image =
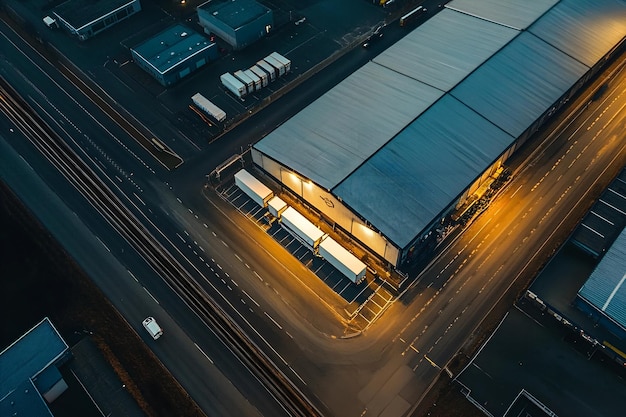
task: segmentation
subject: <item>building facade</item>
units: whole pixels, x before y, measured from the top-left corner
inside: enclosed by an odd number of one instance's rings
[[[100,0],[96,1],[68,0],[54,8],[52,12],[60,26],[83,41],[88,39],[116,24],[128,18],[141,10],[141,5],[139,0]]]
[[[176,25],[171,27],[131,49],[131,53],[136,64],[151,75],[162,85],[167,87],[172,85],[208,63],[217,59],[219,55],[217,45],[201,35],[182,25]]]
[[[238,50],[245,48],[268,34],[272,30],[274,23],[272,10],[252,0],[212,0],[200,5],[197,9],[200,24],[206,33],[216,35],[230,45],[233,49]]]

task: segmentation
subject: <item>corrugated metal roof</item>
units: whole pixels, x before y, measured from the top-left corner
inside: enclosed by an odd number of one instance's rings
[[[295,170],[326,189],[332,189],[363,162],[442,95],[441,91],[374,63],[368,63],[256,144],[255,148]]]
[[[557,2],[553,0],[488,0],[481,2],[457,0],[448,5],[464,10],[467,15],[451,10],[443,10],[394,46],[366,65],[255,145],[256,149],[330,190],[398,246],[408,243],[449,204],[518,137],[527,129],[588,71],[587,66],[531,33],[523,32],[509,41],[515,32],[504,26],[525,28]],[[566,25],[569,19],[584,19],[574,4],[578,0],[562,0],[561,21],[552,16],[556,25]],[[617,0],[596,0],[596,8],[612,11]],[[613,41],[626,33],[620,22],[611,34]],[[449,93],[462,103],[446,97],[434,104],[446,90],[462,79]],[[559,31],[550,32],[537,25],[536,32],[557,36]],[[613,13],[613,19],[618,20],[626,8],[621,2],[621,13]],[[561,30],[561,37],[568,38],[569,34]],[[597,51],[607,50],[603,42]],[[596,16],[606,16],[597,10]],[[406,126],[405,130],[393,139]]]
[[[363,216],[399,247],[404,247],[466,188],[469,182],[482,173],[512,142],[513,138],[452,97],[446,95],[411,124],[334,190],[346,203]]]
[[[588,70],[586,66],[527,32],[523,32],[518,37],[451,91],[451,94],[513,136],[518,137],[567,91]]]
[[[474,16],[520,30],[525,29],[534,22],[544,13],[560,0],[483,0],[479,1],[473,0],[454,0],[445,7],[455,10]]]
[[[626,329],[626,229],[623,229],[619,236],[605,255],[584,285],[580,290],[578,294],[618,323]]]
[[[609,51],[623,38],[626,31],[626,9],[623,3],[616,0],[603,2],[600,8],[597,0],[563,0],[537,22],[529,28],[529,31],[569,55],[590,67]]]
[[[434,18],[427,21],[398,42],[372,60],[372,61],[447,92],[519,33],[512,29],[450,10],[443,10]]]

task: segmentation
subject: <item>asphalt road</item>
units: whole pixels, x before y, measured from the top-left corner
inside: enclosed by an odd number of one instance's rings
[[[234,151],[272,129],[286,113],[301,106],[324,90],[326,80],[340,79],[340,68],[349,73],[366,51],[360,50],[273,105],[275,117],[257,116],[230,134],[233,140],[187,160],[184,167],[170,174],[156,167],[128,137],[118,142],[103,132],[103,126],[117,138],[125,137],[74,90],[70,95],[80,102],[80,107],[16,52],[3,61],[2,72],[15,84],[76,140],[103,170],[103,177],[115,184],[163,234],[163,242],[176,247],[181,261],[194,266],[207,291],[218,299],[295,384],[336,415],[347,416],[390,414],[397,415],[415,405],[433,380],[518,275],[532,272],[532,267],[552,249],[552,240],[566,235],[568,222],[561,222],[569,213],[574,220],[581,214],[590,194],[611,176],[607,169],[624,165],[622,84],[615,81],[601,99],[592,103],[552,138],[553,144],[534,158],[530,167],[518,174],[491,207],[419,277],[419,281],[364,334],[357,338],[342,339],[348,326],[341,318],[342,301],[270,237],[202,186],[205,174]],[[228,362],[227,353],[150,270],[100,221],[63,182],[23,141],[4,132],[3,136],[37,171],[63,200],[59,209],[70,220],[74,209],[82,220],[77,234],[86,238],[78,244],[72,234],[60,240],[90,273],[118,259],[124,264],[114,275],[126,278],[111,282],[110,274],[94,273],[94,278],[112,300],[137,328],[146,311],[159,308],[124,270],[129,269],[172,316],[170,323],[164,310],[155,315],[168,327],[178,323],[184,332],[153,346],[155,351],[200,404],[215,412],[232,411],[233,404],[242,404],[241,416],[258,411],[265,416],[281,412],[236,365]],[[46,223],[56,234],[67,228],[50,215]],[[215,363],[214,367],[193,344],[195,340]],[[28,192],[31,205],[43,188]],[[114,253],[98,245],[96,234]],[[208,387],[207,374],[219,382]],[[2,38],[2,52],[12,47]],[[54,77],[69,92],[73,87]],[[133,295],[131,306],[121,301]],[[8,151],[5,158],[20,161]],[[231,378],[237,389],[227,387]],[[186,350],[190,356],[175,353]]]
[[[2,177],[17,190],[24,201],[31,206],[42,221],[104,291],[116,307],[149,345],[208,415],[283,415],[284,410],[250,374],[223,343],[195,316],[189,314],[189,309],[110,227],[59,174],[52,169],[39,153],[32,148],[18,130],[3,118],[3,151]],[[78,148],[86,148],[94,169],[102,169],[102,176],[124,196],[137,199],[144,189],[133,180],[133,175],[116,164],[115,143],[124,158],[140,159],[109,134],[115,127],[95,108],[89,108],[89,103],[79,104],[72,98],[81,96],[59,76],[53,80],[45,73],[56,74],[34,55],[39,68],[14,49],[5,36],[0,38],[2,50],[11,56],[11,65],[3,55],[2,75],[9,79],[44,117],[63,134],[84,141]],[[168,335],[157,342],[152,341],[141,326],[141,321],[148,315],[156,316]],[[124,132],[116,132],[117,138],[124,137]]]

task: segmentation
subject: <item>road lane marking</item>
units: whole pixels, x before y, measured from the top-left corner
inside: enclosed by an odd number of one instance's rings
[[[257,307],[261,307],[260,306],[256,301],[256,300],[251,297],[245,290],[242,290],[242,291]]]
[[[278,327],[278,328],[282,330],[283,329],[282,326],[281,326],[266,312],[263,313]]]
[[[160,305],[160,304],[156,298],[144,287],[142,287],[146,292],[156,303]]]
[[[215,364],[214,363],[208,355],[195,343],[194,344],[199,351],[204,355],[211,364]]]

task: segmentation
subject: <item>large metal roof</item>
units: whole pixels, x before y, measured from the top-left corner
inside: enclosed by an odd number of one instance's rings
[[[586,15],[590,0],[539,0],[531,2],[520,0],[487,0],[483,2],[456,0],[448,5],[464,11],[443,10],[299,113],[255,145],[256,149],[332,192],[400,248],[409,241],[461,192],[588,71],[590,66],[626,35],[625,21],[626,3],[615,0],[595,0],[593,15],[612,22],[604,22],[611,42],[588,40],[583,34],[595,28]],[[591,59],[583,60],[573,53],[579,45]],[[569,27],[582,34],[574,36],[562,27]],[[511,27],[530,28],[534,31],[514,31]]]
[[[580,296],[615,321],[624,328],[626,328],[626,229],[623,230],[579,292]]]
[[[342,199],[400,247],[404,247],[463,191],[468,186],[468,182],[481,174],[512,142],[513,138],[451,96],[446,95],[411,124],[333,191]]]
[[[575,1],[563,1],[551,10],[536,23],[527,30],[555,47],[590,67],[615,46],[623,38],[626,31],[626,9],[623,2],[617,0],[603,1],[600,8],[597,0],[579,0]]]
[[[442,95],[441,91],[374,63],[368,63],[256,144],[255,148],[329,190],[334,187]]]
[[[479,1],[473,0],[454,0],[446,5],[447,8],[457,11],[519,30],[524,30],[534,22],[544,13],[560,1],[558,0],[483,0]]]
[[[523,32],[511,43],[473,73],[462,83],[452,90],[451,94],[513,136],[518,137],[572,86],[576,83],[589,68],[531,34]]]
[[[447,92],[517,35],[518,31],[503,26],[446,9],[443,9],[436,17],[431,19],[372,60],[376,63]]]

